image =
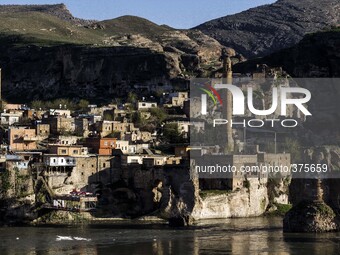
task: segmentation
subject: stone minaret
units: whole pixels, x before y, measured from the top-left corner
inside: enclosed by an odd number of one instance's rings
[[[0,67],[0,103],[2,106],[2,70]]]
[[[223,82],[225,82],[228,84],[232,84],[233,80],[232,79],[232,63],[228,53],[227,53],[226,49],[223,49],[221,58],[223,62]],[[228,121],[228,123],[231,123],[232,117],[232,94],[228,89],[225,94],[225,102],[226,106],[223,108],[225,111],[225,117]],[[226,154],[234,151],[234,144],[232,132],[232,128],[231,128],[230,124],[227,124],[227,141],[225,146],[224,151]]]

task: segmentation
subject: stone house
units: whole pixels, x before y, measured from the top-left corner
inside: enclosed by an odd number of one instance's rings
[[[171,105],[174,107],[183,107],[184,103],[188,98],[188,92],[178,92],[174,93],[171,93],[169,96],[171,100]]]
[[[36,128],[36,132],[37,136],[48,137],[50,134],[50,125],[48,124],[37,123]]]
[[[74,133],[75,131],[75,119],[71,117],[57,116],[58,117],[52,116],[49,117],[42,120],[44,124],[49,124],[50,126],[50,133],[56,135],[68,133]]]
[[[53,144],[49,144],[48,149],[49,149],[49,153],[58,155],[62,156],[83,156],[88,154],[88,148],[81,145],[63,145]]]
[[[76,135],[78,135],[86,138],[87,137],[88,137],[90,131],[89,128],[89,120],[87,118],[77,117],[75,120],[75,131]]]
[[[137,105],[137,110],[145,110],[155,108],[157,108],[157,103],[155,102],[150,102],[140,101],[142,102],[138,102]]]
[[[9,149],[13,151],[33,150],[37,149],[37,141],[39,140],[37,136],[36,135],[36,131],[35,129],[31,129],[27,127],[10,127],[8,130],[8,135]]]
[[[88,148],[89,147],[92,152],[101,155],[112,155],[112,150],[116,148],[116,138],[103,138],[98,137],[94,138],[87,138],[85,144]]]
[[[17,113],[19,112],[13,113],[9,113],[3,112],[5,113],[1,113],[0,118],[1,116],[1,124],[4,125],[13,125],[15,123],[19,122],[22,117],[22,113]]]

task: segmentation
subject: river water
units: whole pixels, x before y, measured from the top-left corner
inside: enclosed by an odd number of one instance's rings
[[[255,218],[202,221],[191,228],[174,229],[162,224],[137,224],[115,223],[76,227],[16,227],[0,228],[0,255],[25,254],[29,255],[66,254],[80,255],[85,254],[114,254],[125,255],[144,254],[148,255],[157,254],[163,255],[168,254],[189,254],[271,254],[340,254],[340,233],[314,234],[283,234],[282,229],[282,218]]]

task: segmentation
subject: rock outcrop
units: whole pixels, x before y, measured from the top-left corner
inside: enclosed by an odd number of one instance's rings
[[[218,219],[236,217],[252,217],[262,215],[266,210],[269,203],[267,185],[266,181],[260,181],[257,179],[249,179],[249,187],[245,187],[233,192],[228,192],[216,194],[212,191],[204,191],[209,195],[205,196],[200,196],[199,187],[199,179],[191,175],[189,170],[179,169],[170,169],[165,172],[165,186],[163,190],[163,195],[161,209],[161,214],[163,218],[169,219],[171,224],[183,226],[188,225],[194,220],[211,219]]]
[[[335,231],[339,229],[338,224],[336,220],[336,215],[332,209],[328,205],[321,201],[302,201],[297,205],[292,208],[286,215],[283,222],[283,228],[284,232],[315,232],[317,233],[322,232],[326,232]]]
[[[260,216],[265,212],[269,202],[267,191],[267,187],[265,183],[261,183],[256,179],[249,179],[249,188],[242,188],[241,190],[233,192],[220,195],[210,195],[204,198],[200,198],[193,209],[192,216],[195,219],[211,219],[226,218],[249,217]]]
[[[340,28],[330,30],[307,35],[297,44],[292,47],[277,52],[258,60],[253,60],[256,62],[266,63],[270,66],[282,66],[284,70],[288,72],[292,77],[301,78],[340,77],[340,34]],[[255,63],[249,62],[250,65]]]

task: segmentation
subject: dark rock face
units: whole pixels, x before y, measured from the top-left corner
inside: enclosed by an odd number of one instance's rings
[[[335,29],[325,32],[321,32],[305,36],[298,44],[290,48],[282,50],[265,57],[263,59],[253,60],[257,62],[265,63],[271,66],[282,66],[291,76],[296,77],[310,78],[321,77],[340,77],[340,29]],[[249,64],[256,65],[255,62],[250,61]]]
[[[175,64],[164,54],[151,52],[147,49],[128,47],[96,48],[77,46],[41,47],[30,46],[19,48],[9,48],[0,52],[0,64],[3,69],[3,94],[7,100],[21,102],[26,102],[33,99],[46,100],[56,98],[85,98],[98,101],[103,100],[108,100],[114,97],[124,97],[134,84],[147,84],[156,86],[169,82],[169,80],[177,75]]]
[[[236,51],[248,57],[254,57],[263,56],[281,49],[289,47],[295,44],[301,40],[305,34],[316,32],[334,25],[338,25],[340,21],[340,4],[338,0],[280,0],[273,4],[262,6],[245,11],[238,14],[227,16],[204,23],[196,28],[219,41],[223,45],[234,48]]]
[[[323,202],[315,201],[301,201],[298,205],[293,207],[286,215],[283,222],[283,232],[301,232],[299,233],[307,232],[317,232],[315,233],[335,231],[338,230],[338,225],[336,221],[336,216],[333,210],[327,205]]]
[[[308,118],[304,126],[312,131],[320,137],[312,137],[306,132],[300,137],[306,137],[304,143],[313,145],[336,144],[337,139],[335,139],[339,134],[339,112],[340,102],[338,99],[340,95],[340,88],[337,79],[327,79],[327,82],[324,81],[326,77],[333,78],[340,77],[340,29],[335,29],[327,32],[322,32],[306,36],[302,41],[293,47],[285,49],[262,58],[250,60],[246,62],[238,64],[234,67],[235,71],[246,73],[255,70],[257,64],[266,64],[272,67],[281,67],[288,72],[288,74],[295,78],[314,78],[303,81],[299,79],[299,86],[307,88],[312,93],[312,99],[308,104],[308,108],[314,116]]]

